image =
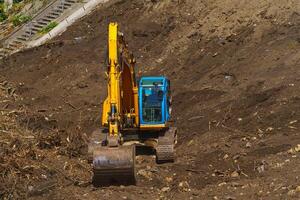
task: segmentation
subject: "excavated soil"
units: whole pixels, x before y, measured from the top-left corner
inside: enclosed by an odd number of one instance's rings
[[[98,8],[91,14],[69,28],[65,33],[42,46],[24,51],[13,55],[0,62],[0,109],[1,113],[0,148],[0,198],[7,199],[209,199],[300,199],[300,136],[299,132],[300,110],[300,2],[296,0],[255,0],[251,1],[241,0],[226,1],[220,0],[184,0],[148,1],[133,0],[131,1],[113,1]],[[173,96],[173,120],[180,132],[176,149],[177,158],[174,164],[156,165],[154,156],[141,154],[137,156],[138,182],[136,186],[117,186],[94,188],[91,183],[91,168],[86,161],[86,146],[89,134],[100,125],[101,103],[106,93],[105,65],[107,26],[110,21],[118,21],[131,49],[137,58],[138,75],[165,75],[171,79]]]

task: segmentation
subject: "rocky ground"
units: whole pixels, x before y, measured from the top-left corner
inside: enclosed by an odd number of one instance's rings
[[[300,199],[300,165],[300,137],[299,133],[300,109],[300,2],[296,0],[254,0],[250,2],[245,0],[222,1],[218,0],[185,0],[147,1],[133,0],[131,1],[113,1],[103,6],[71,27],[63,34],[43,46],[15,54],[0,62],[0,110],[1,114],[0,123],[0,197],[6,199],[151,199]],[[101,101],[105,95],[104,63],[107,34],[107,24],[111,21],[116,21],[120,24],[130,46],[137,58],[139,75],[166,75],[172,80],[174,120],[179,130],[179,140],[176,150],[177,158],[174,164],[155,165],[155,157],[148,155],[137,155],[138,181],[136,186],[114,186],[103,188],[96,188],[91,185],[91,170],[86,161],[86,144],[91,131],[98,127],[101,114]]]

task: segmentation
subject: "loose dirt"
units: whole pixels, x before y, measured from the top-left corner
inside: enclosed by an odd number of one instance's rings
[[[291,0],[283,1],[277,0],[229,1],[213,0],[197,1],[187,0],[145,1],[133,0],[131,1],[113,1],[98,8],[92,14],[69,28],[65,33],[42,46],[15,54],[0,62],[1,101],[0,138],[0,198],[9,199],[209,199],[298,199],[300,194],[299,190],[300,138],[299,132],[300,112],[300,2]],[[101,102],[106,94],[105,65],[107,26],[110,21],[118,21],[130,47],[137,58],[139,75],[165,75],[171,79],[173,96],[173,119],[179,130],[179,140],[176,150],[177,158],[174,164],[156,165],[153,155],[137,155],[138,182],[136,186],[114,186],[103,188],[96,188],[91,185],[91,169],[86,160],[86,145],[90,133],[100,125]]]

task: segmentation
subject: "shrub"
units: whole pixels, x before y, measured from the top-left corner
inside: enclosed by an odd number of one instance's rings
[[[14,14],[21,12],[25,5],[25,3],[23,2],[19,2],[21,3],[13,3],[12,7],[9,9],[9,12],[11,15]]]
[[[22,15],[24,14],[21,14],[13,16],[11,20],[14,26],[17,26],[27,22],[31,20],[32,18],[30,16]]]
[[[40,34],[45,34],[49,32],[58,25],[58,23],[54,21],[50,22],[47,26],[44,27],[40,30],[39,31]]]
[[[0,3],[0,22],[1,22],[7,19],[8,16],[7,15],[5,11],[5,7],[4,3]]]

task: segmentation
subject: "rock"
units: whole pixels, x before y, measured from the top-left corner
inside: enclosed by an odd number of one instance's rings
[[[290,125],[297,123],[299,121],[297,120],[292,120],[294,121],[290,121],[289,124],[292,124]]]
[[[236,182],[232,182],[231,185],[233,187],[240,187],[244,185],[241,184]]]
[[[180,182],[178,186],[184,191],[187,192],[187,191],[191,191],[189,187],[189,185],[187,181],[182,181],[184,182]]]
[[[228,158],[229,157],[228,154],[225,154],[223,158],[224,160]]]
[[[47,179],[48,177],[44,174],[40,175],[43,177],[41,178]]]
[[[235,171],[231,173],[231,177],[234,178],[239,177],[239,173],[236,171]]]
[[[265,169],[264,165],[261,165],[256,168],[259,173],[263,173],[265,170]]]
[[[140,170],[139,170],[137,174],[142,176],[149,180],[152,180],[152,176],[151,178],[152,174],[152,173],[143,169],[142,169]]]
[[[173,181],[173,178],[171,177],[167,177],[165,178],[166,182],[168,182],[169,183]]]
[[[240,158],[240,155],[238,153],[237,155],[233,156],[233,160],[236,160]]]
[[[170,187],[164,187],[160,190],[163,192],[166,192],[170,190]]]
[[[223,186],[227,184],[226,182],[223,182],[218,184],[219,187]]]
[[[77,41],[81,41],[82,39],[82,37],[75,37],[74,40]]]
[[[300,144],[297,145],[297,146],[288,150],[289,155],[290,154],[294,154],[300,152]]]
[[[260,129],[258,127],[258,133],[263,134],[264,132]]]
[[[225,197],[226,200],[235,200],[237,198],[230,196]]]
[[[288,191],[287,195],[290,196],[295,196],[296,195],[296,191],[295,190],[292,190]]]
[[[215,57],[220,54],[217,52],[215,52],[212,56],[213,57]]]
[[[226,75],[224,76],[225,80],[231,81],[233,78],[233,76],[231,75]]]
[[[250,148],[252,146],[250,142],[247,142],[246,144],[246,148]]]
[[[138,155],[136,157],[136,162],[139,164],[143,163],[144,161],[143,157]]]
[[[298,193],[300,193],[300,185],[296,187],[295,191]]]
[[[33,191],[34,187],[30,185],[28,187],[29,192]]]
[[[157,168],[153,167],[150,169],[148,170],[153,173],[157,173],[159,170]]]

